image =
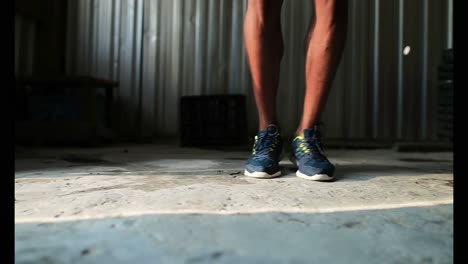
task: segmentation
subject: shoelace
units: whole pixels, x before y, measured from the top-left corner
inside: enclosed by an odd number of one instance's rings
[[[256,141],[254,144],[254,154],[256,154],[253,158],[255,159],[268,158],[271,151],[272,152],[273,152],[277,145],[278,141],[276,136],[271,136],[266,133],[260,136],[256,136]]]
[[[306,155],[313,157],[315,159],[324,160],[325,156],[322,154],[323,150],[322,145],[320,141],[317,137],[308,137],[310,138],[305,138],[299,143],[299,147],[306,151],[302,152]]]

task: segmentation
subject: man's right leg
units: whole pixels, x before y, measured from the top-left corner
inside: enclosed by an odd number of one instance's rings
[[[281,173],[279,166],[279,160],[282,149],[282,140],[277,126],[276,109],[276,95],[278,87],[280,71],[280,64],[284,49],[281,28],[281,8],[283,0],[249,0],[244,23],[244,39],[248,61],[253,82],[253,88],[259,119],[259,132],[255,139],[252,155],[247,161],[245,169],[245,175],[260,178],[270,178],[279,176]]]
[[[283,54],[284,49],[281,28],[281,12],[282,0],[249,0],[244,23],[244,39],[248,61],[253,82],[253,88],[259,119],[259,130],[265,129],[268,125],[276,123],[276,94],[278,87],[280,71],[280,64]]]

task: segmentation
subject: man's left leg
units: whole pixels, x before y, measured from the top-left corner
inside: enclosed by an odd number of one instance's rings
[[[324,155],[321,143],[317,124],[326,102],[332,83],[334,77],[339,64],[344,47],[346,37],[348,4],[348,0],[314,0],[315,10],[315,19],[312,20],[306,40],[306,62],[305,69],[306,89],[304,101],[303,112],[301,122],[296,131],[296,137],[292,143],[293,151],[291,159],[299,168],[296,175],[302,178],[313,180],[326,181],[334,179],[334,167]]]

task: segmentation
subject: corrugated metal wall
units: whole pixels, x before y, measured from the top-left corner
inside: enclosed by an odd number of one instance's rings
[[[25,76],[33,74],[33,70],[35,50],[36,30],[37,24],[35,20],[22,16],[18,14],[15,14],[15,69],[14,67],[15,76]]]
[[[247,0],[81,0],[69,2],[67,72],[74,74],[88,74],[120,81],[117,101],[120,110],[119,131],[128,135],[136,133],[140,136],[161,135],[176,135],[178,131],[178,107],[179,97],[185,95],[230,94],[243,94],[247,95],[249,127],[250,134],[255,134],[257,118],[251,87],[251,82],[244,52],[242,29]],[[326,138],[394,140],[436,140],[435,122],[437,69],[443,49],[451,45],[450,1],[440,0],[350,0],[349,32],[345,50],[323,118]],[[304,88],[304,74],[303,41],[312,11],[312,1],[308,0],[284,1],[282,14],[285,45],[285,54],[282,63],[279,93],[279,120],[286,135],[292,134],[300,118]],[[410,49],[409,55],[402,54],[405,47]]]

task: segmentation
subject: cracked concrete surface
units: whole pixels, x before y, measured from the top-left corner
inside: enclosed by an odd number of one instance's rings
[[[268,180],[243,177],[243,165],[249,151],[229,151],[183,148],[160,144],[116,146],[104,148],[32,149],[17,149],[15,166],[15,263],[316,263],[326,262],[335,263],[452,263],[453,215],[453,153],[401,153],[390,150],[328,150],[328,157],[337,166],[337,181],[330,183],[312,182],[295,177],[295,168],[286,158],[281,162],[284,176]]]

